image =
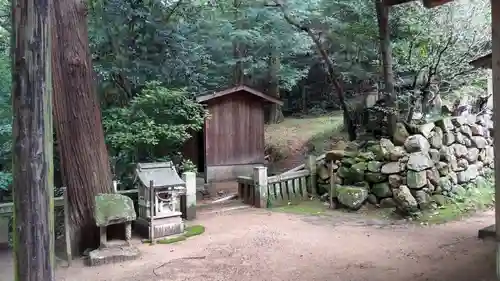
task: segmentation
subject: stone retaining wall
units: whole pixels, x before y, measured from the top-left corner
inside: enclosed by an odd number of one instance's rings
[[[329,168],[333,161],[334,180],[335,184],[332,193],[335,203],[354,210],[358,209],[366,202],[382,207],[396,207],[407,212],[412,212],[441,204],[447,196],[451,196],[473,186],[476,181],[483,180],[482,176],[492,171],[494,162],[492,133],[493,125],[491,113],[464,117],[445,118],[435,122],[408,128],[400,123],[393,139],[394,143],[387,139],[365,143],[362,148],[358,146],[328,152],[324,161],[318,164],[318,191],[325,197],[331,188]]]

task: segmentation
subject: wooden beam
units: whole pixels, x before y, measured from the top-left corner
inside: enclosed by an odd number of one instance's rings
[[[492,18],[492,76],[493,92],[494,108],[500,108],[500,1],[496,0],[491,0]],[[495,216],[497,248],[496,265],[497,263],[497,280],[500,280],[500,184],[496,184],[495,187]],[[500,130],[495,130],[494,135],[494,152],[497,157],[495,157],[495,182],[500,183],[500,157],[497,156],[500,154]],[[495,124],[500,124],[500,111],[495,110],[493,118]]]

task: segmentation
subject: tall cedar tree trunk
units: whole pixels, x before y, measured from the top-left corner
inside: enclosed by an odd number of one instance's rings
[[[50,12],[52,8],[52,1],[16,0],[12,2],[12,22],[13,26],[12,43],[12,87],[13,125],[13,159],[14,227],[14,249],[15,259],[14,272],[16,281],[54,281],[54,244],[53,201],[53,143],[52,102],[50,53]]]
[[[233,84],[235,86],[244,84],[244,75],[243,64],[241,60],[243,56],[243,51],[244,46],[239,42],[236,39],[233,43],[233,57],[236,62],[233,71]],[[239,10],[241,6],[241,0],[234,0],[233,4],[234,14],[234,25],[239,28],[239,21],[240,17]]]
[[[268,95],[280,99],[279,78],[278,74],[280,69],[280,62],[279,53],[275,50],[273,50],[270,55],[268,65],[268,72],[269,70],[268,79],[269,82],[268,87]],[[268,119],[271,124],[276,124],[281,122],[285,119],[282,111],[282,107],[278,104],[272,103],[269,113],[269,119]]]
[[[89,248],[96,248],[99,244],[99,235],[93,217],[95,194],[112,192],[112,180],[107,151],[104,140],[99,101],[95,89],[88,37],[86,2],[79,0],[54,1],[52,40],[53,89],[54,95],[54,115],[56,123],[56,133],[59,143],[59,147],[62,181],[68,189],[69,209],[69,214],[71,226],[71,239],[75,244],[71,246],[77,253]]]
[[[385,87],[386,99],[388,107],[388,125],[389,135],[392,139],[396,127],[397,117],[397,106],[394,85],[393,64],[392,51],[390,39],[389,20],[389,7],[383,4],[383,0],[375,0],[378,24],[379,30],[380,50],[382,58],[383,68],[383,74]]]

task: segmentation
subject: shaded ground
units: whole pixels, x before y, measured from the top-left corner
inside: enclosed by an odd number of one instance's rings
[[[271,168],[273,172],[280,172],[297,166],[303,164],[306,154],[311,153],[320,154],[327,150],[337,141],[345,138],[345,133],[341,132],[343,121],[342,112],[334,112],[327,116],[300,118],[286,118],[281,124],[274,124],[266,126],[266,132],[265,136],[266,146],[266,155],[270,155],[270,161],[273,164]]]
[[[98,281],[103,280],[141,281],[160,280],[179,281],[183,280],[274,281],[282,280],[397,281],[403,280],[422,281],[469,281],[494,280],[494,244],[476,239],[477,230],[494,222],[493,212],[482,213],[463,221],[428,227],[409,225],[395,225],[376,219],[367,219],[357,214],[336,213],[332,216],[304,216],[250,209],[234,213],[202,218],[197,222],[206,226],[206,233],[178,244],[149,246],[140,244],[143,256],[140,260],[118,265],[83,269],[77,264],[70,268],[60,268],[57,273],[57,280],[73,281],[88,280]],[[10,273],[10,261],[4,257],[0,261],[0,273]]]

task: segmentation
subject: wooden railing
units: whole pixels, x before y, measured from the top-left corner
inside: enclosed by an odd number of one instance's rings
[[[290,172],[286,174],[268,177],[268,205],[273,207],[291,204],[295,204],[308,198],[308,192],[307,188],[308,182],[308,178],[311,173],[309,170],[299,170],[301,171]]]
[[[292,171],[288,171],[279,175],[267,177],[267,167],[258,167],[254,168],[252,177],[244,176],[237,177],[238,187],[238,194],[243,203],[262,208],[279,206],[298,203],[300,201],[308,199],[309,196],[314,196],[316,192],[316,164],[317,158],[314,156],[310,156],[304,165],[298,167]]]
[[[252,207],[255,203],[255,185],[252,177],[239,176],[237,180],[238,184],[238,194],[240,198],[244,204],[252,205]]]

